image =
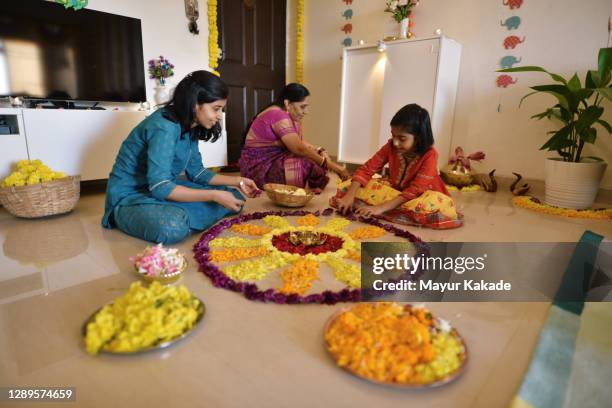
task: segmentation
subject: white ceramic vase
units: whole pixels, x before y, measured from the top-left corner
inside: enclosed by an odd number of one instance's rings
[[[406,39],[408,36],[409,18],[405,18],[400,21],[400,38],[402,39]]]
[[[169,88],[167,84],[159,84],[155,87],[155,91],[154,98],[156,104],[159,105],[167,102],[169,98]]]
[[[566,208],[581,209],[586,209],[591,208],[599,190],[600,184],[607,166],[606,162],[589,159],[584,159],[580,162],[566,162],[559,158],[547,158],[545,166],[545,202],[550,205]]]

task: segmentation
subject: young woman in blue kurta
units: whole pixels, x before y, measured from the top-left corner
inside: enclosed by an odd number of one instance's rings
[[[220,135],[221,129],[219,124],[228,93],[227,86],[216,76],[206,71],[195,71],[187,76],[177,85],[172,101],[166,106],[156,111],[137,126],[122,144],[108,181],[105,208],[102,225],[107,228],[116,227],[128,234],[152,242],[170,244],[184,240],[191,232],[205,230],[222,218],[240,211],[244,202],[242,193],[248,197],[256,195],[258,190],[254,182],[247,178],[218,175],[204,168],[198,146],[198,140],[216,141]],[[184,172],[185,178],[179,178]]]

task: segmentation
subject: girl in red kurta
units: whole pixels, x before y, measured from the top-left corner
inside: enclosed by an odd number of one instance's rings
[[[403,107],[395,114],[390,123],[392,137],[378,152],[356,171],[351,180],[341,183],[336,196],[331,199],[331,205],[337,208],[344,214],[354,208],[356,213],[362,215],[380,217],[393,222],[439,229],[457,228],[463,224],[462,217],[458,214],[448,191],[439,175],[437,166],[438,152],[432,147],[434,143],[429,115],[427,111],[418,105],[412,104]],[[380,172],[387,163],[389,167],[389,179],[373,179],[373,175]]]

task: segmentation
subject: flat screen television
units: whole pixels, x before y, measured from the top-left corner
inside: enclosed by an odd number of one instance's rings
[[[0,96],[23,96],[36,99],[125,102],[146,101],[141,23],[138,19],[87,9],[78,10],[68,9],[57,3],[41,0],[27,0],[11,1],[1,0],[0,5]]]

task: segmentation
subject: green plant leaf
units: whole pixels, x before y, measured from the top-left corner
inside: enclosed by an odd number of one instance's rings
[[[576,130],[581,134],[588,129],[600,118],[604,111],[604,108],[602,107],[592,105],[580,112],[575,126]]]
[[[570,101],[570,98],[573,99],[571,94],[566,86],[560,85],[540,85],[531,87],[531,89],[539,92],[548,93],[554,96],[558,99],[560,105],[564,108],[571,112],[576,111],[577,101],[575,104]]]
[[[600,83],[600,87],[602,86],[606,86],[610,80],[611,73],[612,67],[612,48],[600,48],[598,56],[598,69],[599,75],[603,83]]]
[[[608,87],[606,88],[597,88],[596,90],[599,94],[603,96],[610,101],[612,101],[612,88]]]
[[[574,126],[570,124],[562,128],[555,132],[553,136],[539,149],[542,150],[548,149],[550,151],[561,150],[567,147],[575,145],[574,143],[569,137]]]
[[[585,84],[586,88],[588,88],[592,89],[601,87],[601,79],[598,71],[590,70],[586,73]]]
[[[574,92],[574,96],[580,101],[584,103],[586,105],[588,105],[588,100],[592,95],[595,91],[593,89],[581,88]]]
[[[543,68],[538,66],[523,66],[521,67],[517,67],[498,70],[497,72],[507,72],[505,73],[512,72],[543,72],[549,74],[555,81],[560,82],[567,85],[567,81],[561,76],[557,74],[549,72]]]
[[[571,153],[562,151],[563,150],[558,150],[557,152],[559,156],[563,157],[567,159],[569,159],[565,161],[571,161],[572,157]]]
[[[597,130],[594,128],[587,128],[580,131],[579,130],[580,139],[587,143],[591,143],[591,144],[595,143],[596,138],[597,134]]]
[[[612,133],[612,126],[606,121],[602,119],[599,119],[595,122],[601,125],[603,127],[609,132],[607,133]]]
[[[575,73],[569,81],[568,80],[567,86],[571,92],[576,92],[581,89],[581,83],[579,78],[578,77],[577,73]]]
[[[522,97],[519,103],[519,108],[520,108],[524,100],[528,97],[535,94],[540,93],[537,91],[533,91],[535,92],[531,92],[526,95]]]

